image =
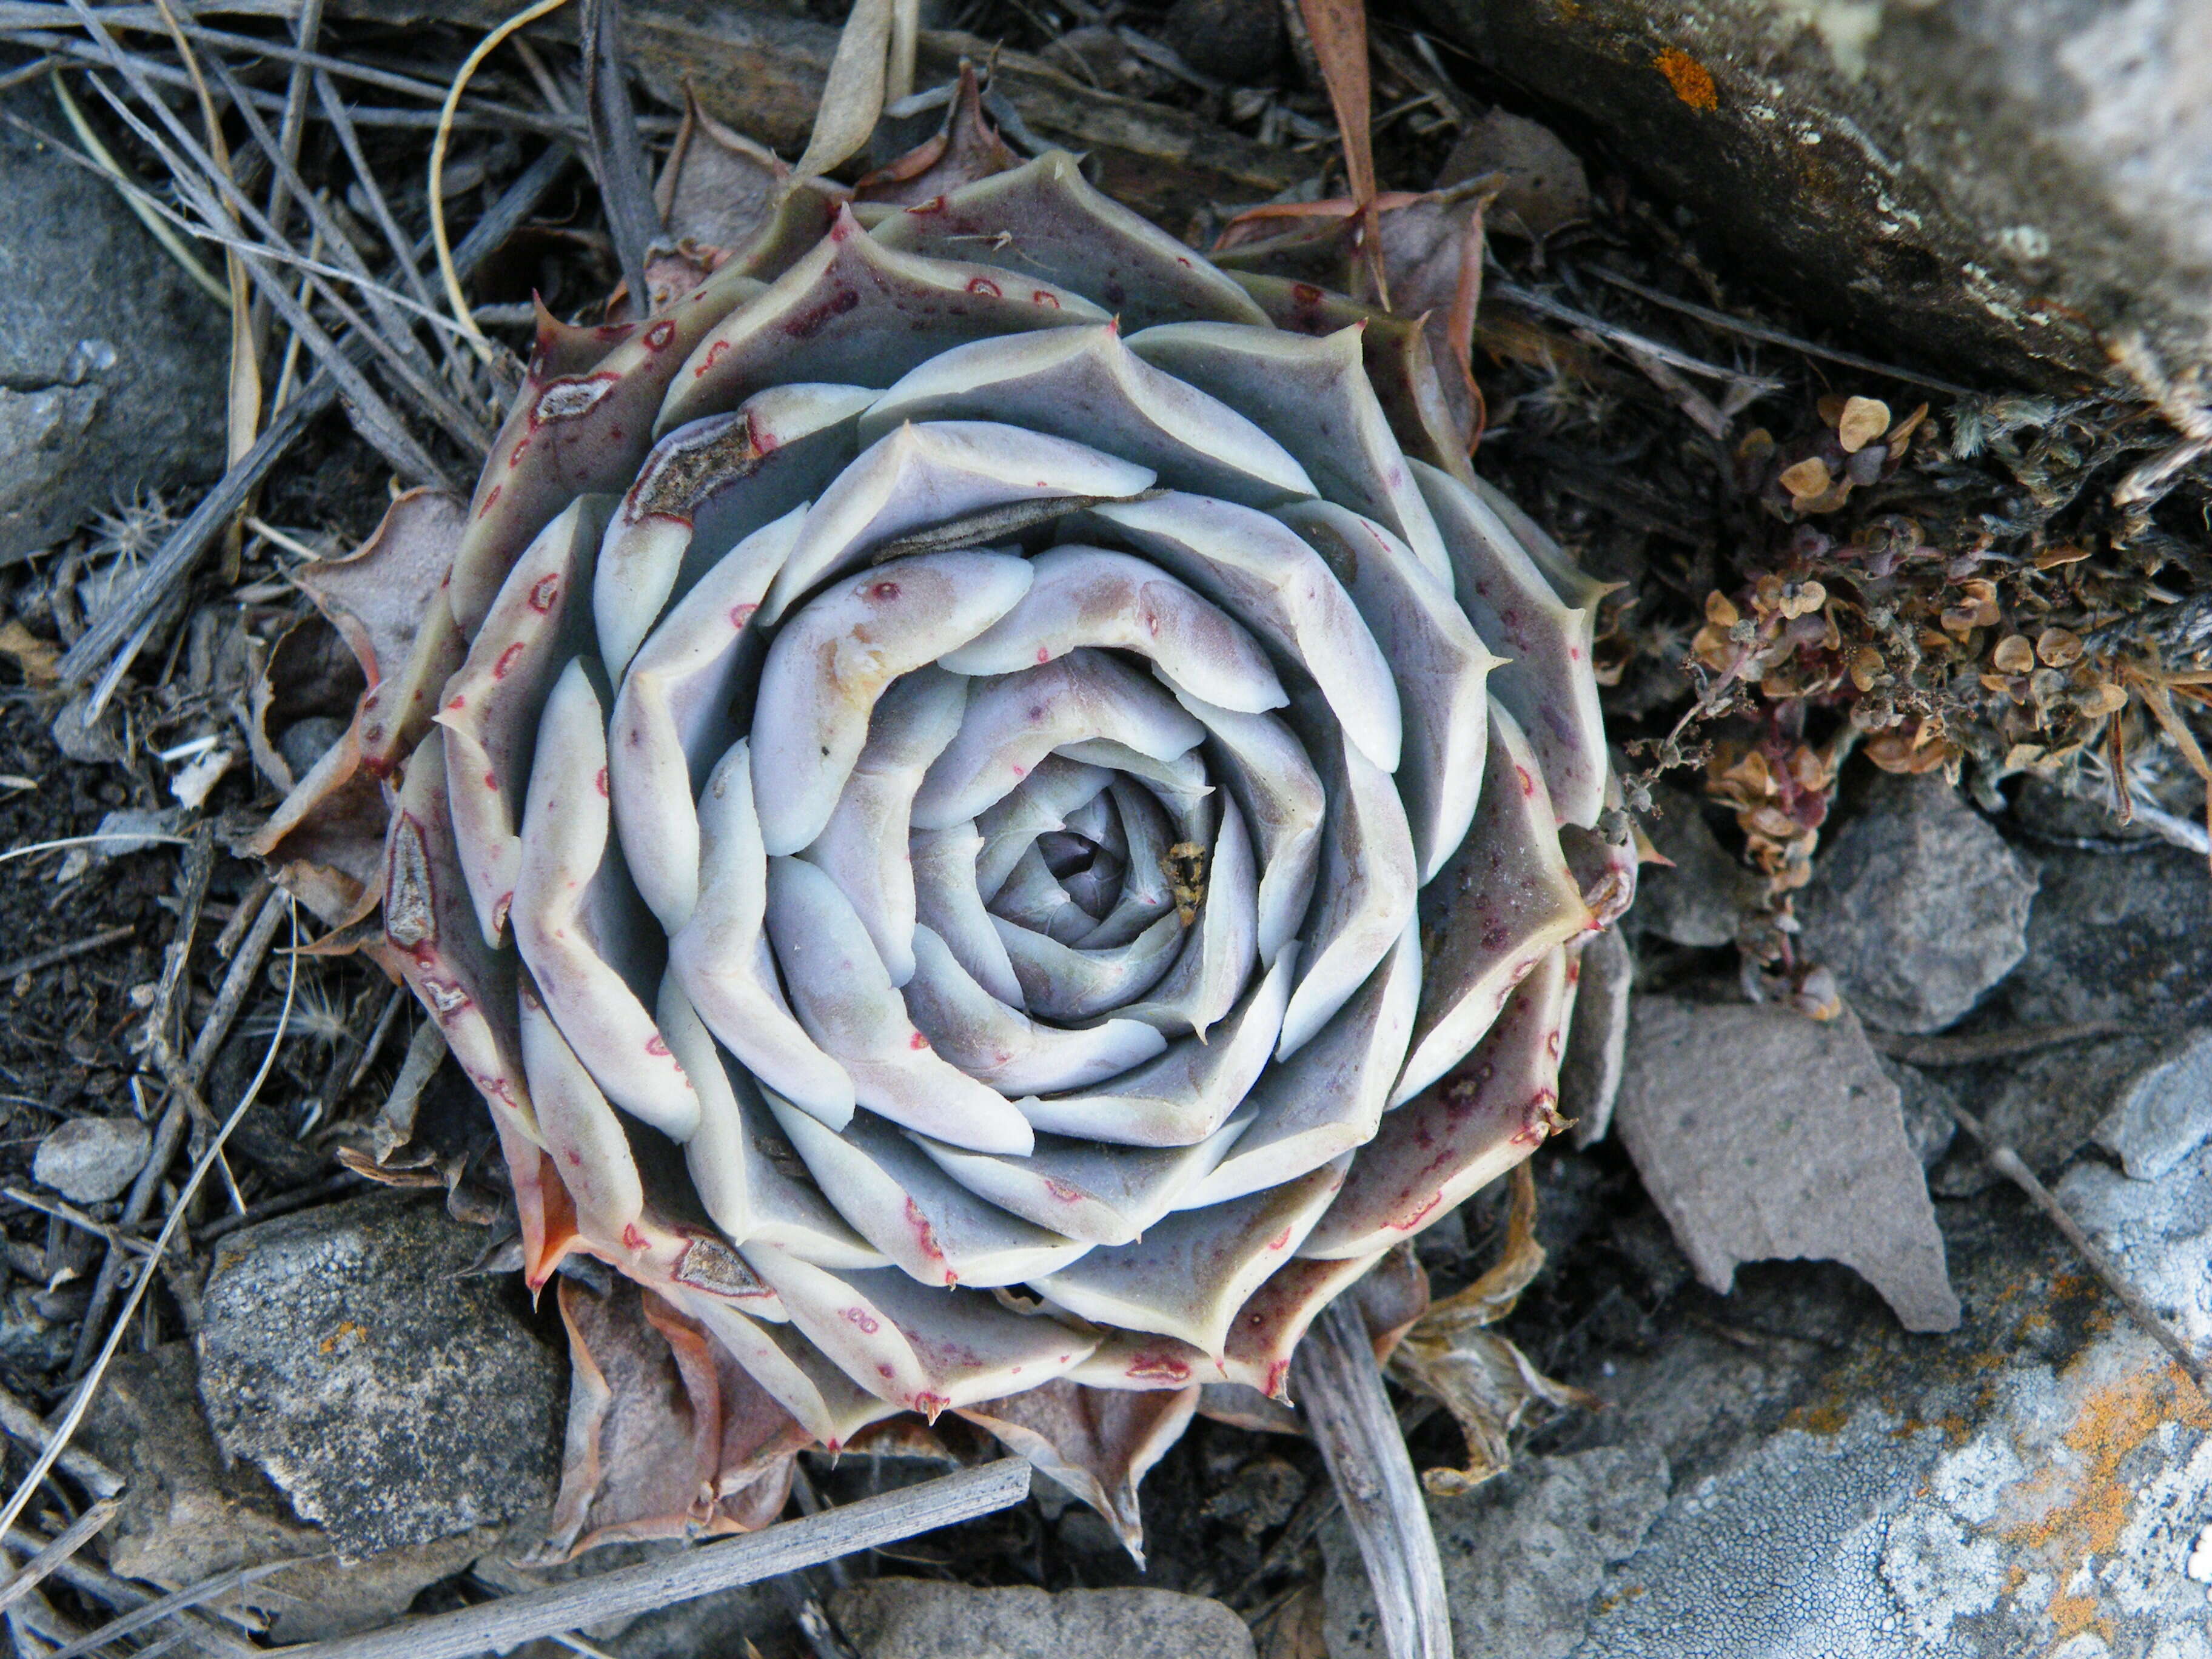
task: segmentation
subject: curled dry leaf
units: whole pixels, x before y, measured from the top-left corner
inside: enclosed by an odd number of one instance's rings
[[[1533,1179],[1525,1163],[1511,1174],[1507,1235],[1498,1260],[1468,1288],[1430,1307],[1410,1328],[1389,1359],[1389,1374],[1413,1389],[1440,1402],[1452,1413],[1466,1440],[1469,1461],[1460,1469],[1437,1468],[1423,1472],[1423,1485],[1435,1496],[1455,1496],[1504,1472],[1510,1464],[1510,1435],[1538,1406],[1596,1407],[1595,1396],[1542,1376],[1512,1342],[1488,1328],[1510,1313],[1547,1258],[1534,1233],[1537,1200]]]
[[[653,309],[663,311],[720,269],[733,252],[752,245],[772,220],[791,174],[790,167],[771,151],[723,125],[701,108],[687,82],[684,118],[655,185],[653,198],[664,232],[647,254],[646,274]]]
[[[273,777],[289,777],[267,729],[271,712],[322,706],[347,679],[331,646],[332,633],[353,655],[360,689],[343,736],[324,751],[251,843],[289,890],[333,929],[351,927],[369,914],[380,897],[387,820],[383,785],[394,763],[427,731],[438,689],[459,662],[459,635],[451,625],[442,598],[463,524],[461,502],[443,492],[417,489],[396,498],[371,538],[350,556],[301,567],[293,574],[322,613],[323,623],[302,623],[282,639],[253,694],[255,757]]]
[[[811,1438],[702,1328],[657,1297],[620,1278],[604,1297],[563,1277],[556,1297],[571,1347],[571,1393],[561,1484],[547,1540],[535,1558],[541,1565],[565,1559],[597,1544],[751,1530],[775,1518],[788,1498],[793,1457]]]

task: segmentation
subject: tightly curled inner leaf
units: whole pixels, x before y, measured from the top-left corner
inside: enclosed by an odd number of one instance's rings
[[[1598,925],[1562,849],[1562,828],[1595,826],[1607,789],[1582,580],[1495,501],[1402,453],[1353,326],[1314,337],[1276,327],[1232,278],[1102,197],[1057,153],[863,226],[802,191],[758,245],[659,315],[604,337],[551,330],[478,488],[443,596],[468,650],[404,770],[386,880],[390,947],[494,1104],[515,1175],[533,1284],[574,1249],[626,1273],[810,1438],[833,1446],[893,1413],[963,1410],[1048,1468],[1085,1468],[1134,1547],[1133,1482],[1212,1381],[1280,1393],[1290,1350],[1322,1304],[1551,1133],[1573,941]],[[1135,1415],[1090,1390],[1176,1396]]]

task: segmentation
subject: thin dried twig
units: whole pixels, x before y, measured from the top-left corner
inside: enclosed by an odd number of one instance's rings
[[[1487,290],[1492,296],[1587,331],[1603,342],[1626,349],[1631,348],[1674,368],[1765,392],[1783,390],[1785,382],[1707,362],[1674,347],[1613,324],[1539,292],[1508,282],[1492,282]]]
[[[155,1598],[73,1641],[46,1659],[72,1659],[126,1637],[169,1617],[183,1613],[290,1566],[325,1558],[319,1555],[276,1561],[232,1570],[175,1592]],[[196,1638],[208,1639],[202,1621],[185,1620]],[[225,1644],[234,1652],[249,1653],[260,1651],[240,1643]]]
[[[631,1616],[728,1588],[761,1581],[1006,1509],[1028,1496],[1030,1468],[1022,1458],[1008,1458],[657,1560],[440,1615],[405,1620],[384,1630],[288,1650],[284,1659],[459,1659],[611,1619]]]
[[[1364,1322],[1346,1298],[1337,1301],[1319,1315],[1295,1352],[1292,1385],[1343,1504],[1376,1596],[1385,1649],[1392,1659],[1451,1659],[1453,1650],[1442,1565],[1425,1504]]]
[[[122,1478],[91,1454],[74,1448],[64,1449],[58,1461],[62,1470],[99,1498],[112,1496],[123,1488]],[[43,1450],[51,1437],[39,1413],[12,1395],[0,1389],[0,1429],[25,1444]]]
[[[230,301],[228,287],[215,277],[125,172],[84,117],[58,68],[52,72],[52,82],[58,104],[85,152],[115,184],[128,207],[194,284],[228,312]]]
[[[25,1564],[4,1586],[0,1586],[0,1611],[14,1606],[112,1522],[121,1504],[120,1496],[112,1496],[98,1500],[62,1533]]]
[[[338,382],[326,369],[319,371],[265,428],[252,452],[235,464],[143,565],[131,592],[101,615],[56,665],[64,684],[81,684],[99,673],[134,629],[166,599],[215,536],[287,451],[338,398]],[[565,170],[573,152],[557,144],[540,155],[452,252],[455,271],[466,275],[520,224]],[[349,357],[368,355],[366,343],[349,341],[344,348]]]
[[[1867,1030],[1868,1041],[1882,1054],[1911,1065],[1936,1067],[1972,1064],[2079,1042],[2125,1034],[2134,1028],[2118,1020],[2096,1020],[2083,1022],[2025,1026],[1971,1035],[1917,1036]]]
[[[1745,337],[1955,397],[1977,396],[1967,387],[1841,349],[1822,346],[1779,329],[1730,315],[1644,285],[1601,265],[1586,267],[1601,280],[1658,306]]]
[[[587,125],[603,206],[635,314],[645,316],[651,302],[645,276],[646,252],[660,228],[635,117],[624,75],[620,40],[621,0],[583,0],[580,21],[582,80]]]
[[[1946,1100],[1945,1108],[1980,1147],[1993,1170],[2015,1184],[2060,1231],[2139,1328],[2172,1357],[2206,1401],[2212,1401],[2212,1376],[2179,1336],[2138,1292],[2116,1264],[2095,1246],[2078,1224],[2010,1146],[1994,1138],[1977,1115]]]
[[[46,949],[0,965],[0,982],[10,981],[24,974],[31,973],[131,938],[137,930],[137,925],[132,923],[118,925],[74,941]]]
[[[404,477],[445,483],[443,471],[420,446],[360,369],[295,299],[264,258],[232,247],[231,251],[260,293],[339,385],[356,428]],[[88,78],[135,134],[160,156],[189,202],[212,226],[226,216],[219,192],[258,234],[268,235],[259,214],[213,166],[204,153],[118,49],[112,62],[178,142],[174,150],[95,76]],[[84,0],[70,0],[84,11],[89,28],[100,29]]]
[[[441,111],[428,166],[428,198],[431,228],[446,295],[454,319],[481,360],[488,365],[495,360],[496,351],[472,319],[461,284],[461,274],[449,241],[444,215],[443,175],[445,158],[456,111],[465,87],[479,65],[502,41],[530,23],[556,10],[567,0],[538,0],[487,34],[465,59],[449,88]]]

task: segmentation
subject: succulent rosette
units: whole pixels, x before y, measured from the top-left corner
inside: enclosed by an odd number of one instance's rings
[[[757,242],[653,316],[606,329],[546,325],[408,665],[368,694],[354,741],[396,786],[383,885],[387,948],[492,1108],[510,1166],[533,1286],[569,1251],[596,1256],[652,1293],[653,1321],[781,1425],[779,1443],[839,1447],[890,1414],[962,1411],[1057,1474],[1087,1462],[1066,1425],[1126,1443],[1104,1506],[1132,1532],[1134,1475],[1187,1423],[1203,1383],[1243,1384],[1281,1399],[1292,1348],[1319,1308],[1551,1133],[1577,943],[1624,905],[1632,864],[1614,821],[1590,648],[1595,586],[1436,434],[1441,402],[1418,330],[1302,284],[1224,271],[1097,191],[1059,152],[895,210],[800,188]]]

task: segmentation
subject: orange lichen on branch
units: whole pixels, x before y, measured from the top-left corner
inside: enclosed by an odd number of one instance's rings
[[[1667,80],[1680,100],[1694,109],[1706,112],[1717,109],[1718,101],[1715,82],[1709,70],[1693,57],[1676,47],[1668,47],[1656,53],[1652,64]]]

